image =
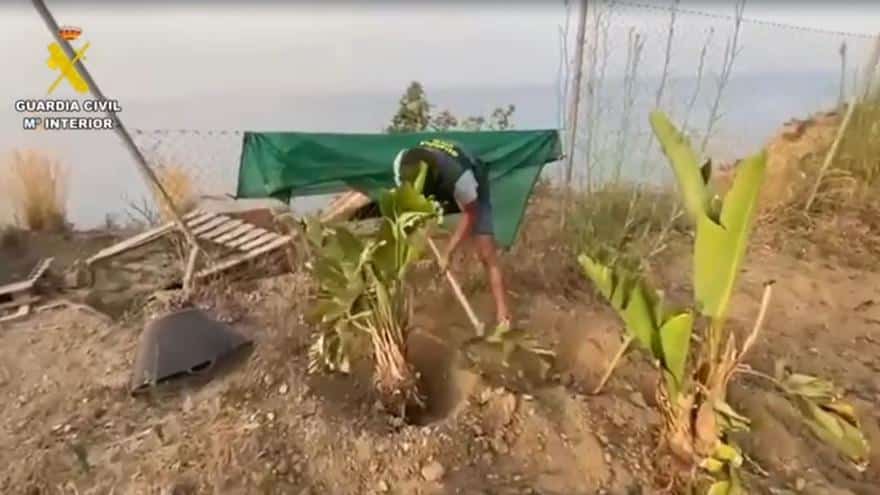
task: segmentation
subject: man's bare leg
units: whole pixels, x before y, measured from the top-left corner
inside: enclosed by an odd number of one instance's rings
[[[497,322],[499,324],[506,322],[510,322],[510,314],[507,299],[506,287],[504,283],[503,275],[498,262],[496,245],[493,237],[489,235],[478,235],[474,236],[478,255],[485,268],[495,305]]]

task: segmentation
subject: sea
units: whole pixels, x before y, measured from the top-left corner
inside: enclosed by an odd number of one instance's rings
[[[163,100],[145,98],[121,101],[120,118],[151,163],[176,163],[187,169],[208,195],[234,194],[244,131],[383,132],[397,108],[401,92],[316,92],[305,94],[282,90],[242,91],[216,88]],[[119,135],[112,131],[22,131],[19,121],[5,119],[0,126],[0,151],[35,147],[58,157],[69,170],[68,217],[79,228],[99,227],[110,221],[124,223],[133,213],[132,206],[151,202],[150,195]],[[812,113],[832,109],[839,103],[838,74],[818,72],[767,72],[732,76],[723,91],[705,154],[720,162],[737,159],[758,150],[788,119],[806,117]],[[647,114],[656,107],[657,80],[642,80],[636,89],[628,94],[622,80],[604,81],[595,98],[583,96],[574,163],[576,183],[582,183],[588,167],[592,167],[594,180],[607,180],[611,170],[618,170],[629,180],[669,181],[668,170],[651,140]],[[437,111],[448,110],[457,116],[488,115],[495,107],[514,104],[513,126],[522,129],[562,129],[565,112],[563,91],[554,86],[518,86],[441,88],[426,86],[427,97]],[[659,107],[680,124],[686,118],[697,145],[702,140],[717,93],[717,80],[704,80],[695,99],[696,79],[681,78],[669,80]],[[297,198],[292,206],[303,213],[321,206],[326,198]],[[544,172],[551,178],[560,177],[560,164],[549,164]]]

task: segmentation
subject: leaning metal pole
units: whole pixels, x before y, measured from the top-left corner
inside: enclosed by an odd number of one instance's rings
[[[581,85],[583,70],[584,49],[588,9],[588,0],[581,0],[579,21],[576,39],[575,56],[575,72],[572,84],[573,100],[569,110],[570,114],[568,125],[569,136],[567,145],[568,149],[565,165],[565,180],[563,194],[563,201],[560,222],[560,228],[564,227],[567,219],[571,194],[571,185],[574,162],[575,144],[577,137],[577,129],[581,91]]]
[[[134,158],[139,170],[144,176],[146,181],[155,188],[178,224],[191,246],[198,249],[198,242],[184,221],[172,199],[148,164],[115,111],[109,109],[106,114],[115,121],[115,129]],[[60,35],[58,24],[45,4],[43,0],[33,0],[33,4],[53,36],[65,53],[69,60],[75,60],[75,53],[69,42]],[[89,89],[96,98],[100,100],[106,99],[80,59],[75,62],[75,68],[82,76],[88,85]]]

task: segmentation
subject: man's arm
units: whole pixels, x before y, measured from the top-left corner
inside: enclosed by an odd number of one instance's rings
[[[470,235],[477,220],[478,210],[478,186],[476,179],[471,171],[467,171],[460,177],[455,186],[454,196],[462,212],[463,216],[451,238],[446,251],[446,255],[447,261],[458,248],[463,240]]]

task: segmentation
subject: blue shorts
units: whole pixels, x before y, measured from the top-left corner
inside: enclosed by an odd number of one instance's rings
[[[474,235],[485,235],[494,236],[493,212],[491,202],[488,194],[484,194],[478,199],[477,212],[477,219],[474,228]]]

